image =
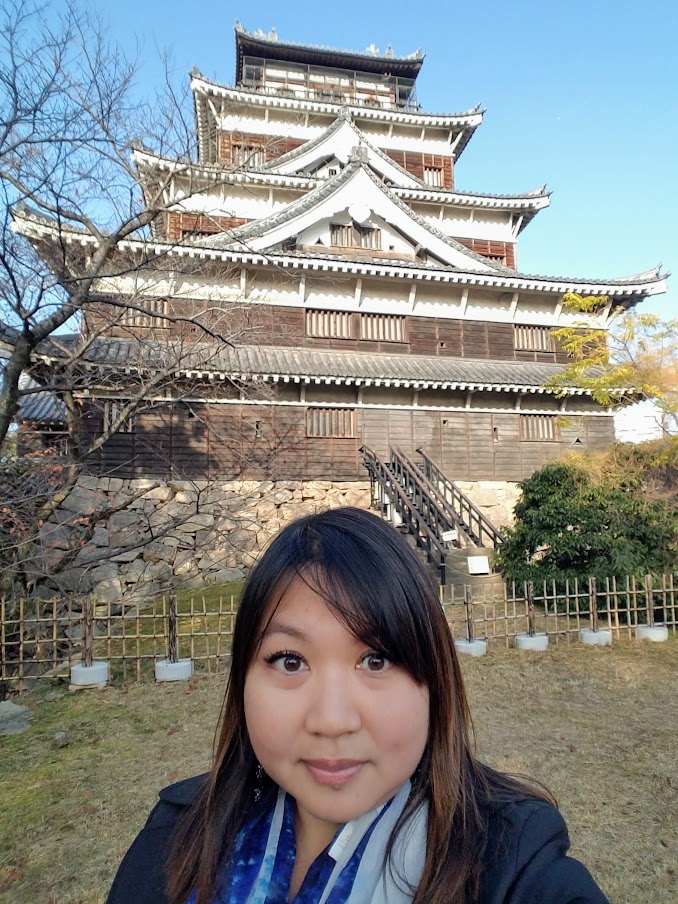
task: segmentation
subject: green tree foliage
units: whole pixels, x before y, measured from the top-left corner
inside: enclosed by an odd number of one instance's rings
[[[553,330],[553,337],[572,359],[562,373],[550,381],[551,386],[562,389],[573,386],[587,389],[595,400],[604,405],[614,405],[629,400],[629,392],[636,399],[651,400],[656,404],[667,432],[678,432],[678,319],[662,321],[658,315],[620,310],[610,312],[609,327],[602,328],[591,324],[590,320],[575,321],[573,325]],[[584,296],[573,293],[565,293],[562,308],[571,314],[594,315],[604,313],[608,297]]]
[[[506,540],[499,551],[497,561],[508,580],[563,583],[567,579],[595,577],[603,581],[606,577],[660,573],[672,570],[678,558],[678,509],[669,500],[647,492],[642,466],[621,477],[610,468],[608,474],[595,477],[573,460],[548,464],[521,484],[522,496],[515,509],[515,525],[505,530]]]

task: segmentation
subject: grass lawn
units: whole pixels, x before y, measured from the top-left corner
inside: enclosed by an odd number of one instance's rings
[[[614,904],[676,904],[678,881],[678,774],[675,762],[678,731],[678,639],[662,645],[622,642],[613,649],[572,647],[543,654],[494,653],[481,660],[463,660],[482,758],[500,768],[528,773],[550,785],[569,824],[575,854],[587,864]],[[207,769],[225,676],[197,677],[185,686],[134,684],[73,694],[45,683],[22,700],[34,709],[33,727],[22,734],[0,739],[0,903],[9,904],[98,904],[103,901],[120,858],[144,821],[161,786]],[[69,745],[57,749],[53,736],[60,731],[68,732]],[[44,700],[55,692],[64,694],[56,700]]]

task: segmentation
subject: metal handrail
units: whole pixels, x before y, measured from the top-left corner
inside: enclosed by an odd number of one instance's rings
[[[449,479],[434,461],[421,449],[417,449],[423,460],[422,470],[427,480],[438,489],[443,497],[449,504],[463,526],[466,534],[471,536],[478,546],[491,546],[496,549],[506,540],[503,535],[483,512],[467,497],[453,481]]]
[[[446,549],[429,525],[424,514],[413,503],[408,494],[399,483],[397,476],[389,466],[385,464],[377,454],[367,446],[362,446],[360,450],[366,468],[370,477],[372,496],[374,501],[374,488],[379,487],[381,504],[389,503],[395,510],[408,530],[413,536],[418,547],[426,552],[427,560],[438,569],[440,584],[444,586],[446,582]]]
[[[398,447],[392,448],[390,466],[393,471],[404,475],[404,482],[410,481],[414,487],[415,501],[427,518],[429,524],[440,540],[460,548],[464,540],[466,545],[476,546],[476,539],[469,531],[454,509],[434,484],[429,481],[421,469]],[[456,531],[457,536],[456,540],[448,541],[443,538],[443,534],[450,531]]]

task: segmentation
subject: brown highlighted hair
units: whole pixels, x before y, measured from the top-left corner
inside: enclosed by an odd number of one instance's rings
[[[547,796],[480,763],[475,757],[471,720],[454,645],[445,615],[422,564],[402,536],[384,520],[364,510],[343,508],[304,517],[281,530],[251,572],[242,594],[234,630],[231,671],[217,738],[213,767],[200,798],[178,828],[170,861],[168,888],[171,904],[184,904],[195,890],[198,904],[211,904],[217,895],[220,875],[261,782],[245,725],[244,684],[264,629],[289,585],[297,576],[311,584],[344,623],[366,645],[383,652],[429,691],[429,737],[406,809],[393,832],[390,849],[399,830],[423,800],[429,805],[426,859],[422,878],[413,900],[417,904],[462,904],[478,897],[487,835],[487,804],[499,795]]]

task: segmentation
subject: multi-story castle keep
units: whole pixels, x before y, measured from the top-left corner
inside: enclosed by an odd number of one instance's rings
[[[364,476],[359,449],[364,444],[383,454],[391,444],[410,452],[421,446],[452,478],[464,480],[518,480],[574,444],[597,449],[614,441],[613,415],[576,387],[561,397],[544,386],[566,359],[549,330],[575,321],[562,305],[565,292],[608,297],[590,320],[604,327],[614,307],[629,306],[665,288],[658,271],[608,281],[523,274],[517,248],[520,234],[550,201],[544,187],[513,196],[460,191],[456,186],[456,165],[483,117],[481,109],[447,115],[423,112],[415,94],[423,54],[355,53],[284,43],[274,35],[252,34],[236,27],[236,82],[232,88],[192,74],[199,156],[191,165],[137,150],[135,160],[147,197],[164,181],[167,210],[145,246],[158,256],[153,270],[135,272],[133,291],[144,295],[150,315],[133,309],[97,359],[125,370],[131,330],[145,331],[157,344],[175,341],[183,326],[162,318],[204,306],[229,333],[234,343],[206,353],[204,338],[196,339],[194,362],[176,374],[176,398],[169,396],[153,410],[137,413],[99,453],[102,471],[124,477],[196,477],[354,480]],[[102,297],[122,297],[131,290],[129,276],[102,284]],[[118,402],[112,393],[103,414],[113,418]]]

